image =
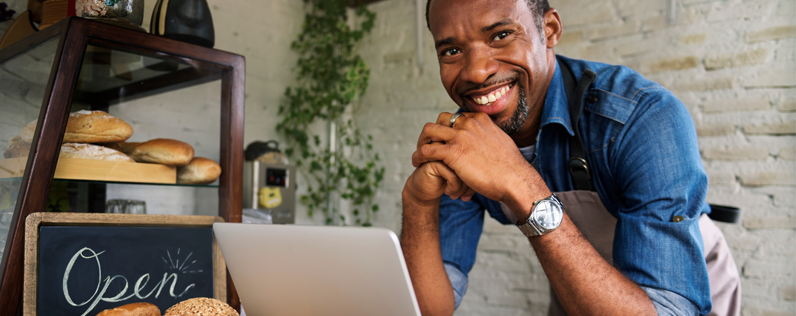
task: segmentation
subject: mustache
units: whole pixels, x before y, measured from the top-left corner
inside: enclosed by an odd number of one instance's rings
[[[484,83],[477,84],[473,83],[465,84],[459,88],[457,92],[460,96],[464,97],[464,95],[472,91],[482,89],[491,86],[498,85],[511,82],[517,82],[520,78],[519,74],[511,74],[498,77],[491,77],[487,79]]]

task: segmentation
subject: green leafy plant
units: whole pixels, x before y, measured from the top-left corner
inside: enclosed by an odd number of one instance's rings
[[[286,89],[279,113],[283,118],[276,128],[287,140],[288,147],[284,152],[294,161],[306,180],[308,193],[301,196],[300,201],[308,207],[308,213],[312,217],[317,210],[322,211],[328,225],[346,225],[346,217],[332,201],[338,197],[350,201],[354,224],[370,227],[372,213],[380,209],[372,200],[383,179],[385,168],[378,165],[380,159],[378,153],[373,153],[372,136],[363,134],[356,123],[355,111],[347,112],[354,103],[361,104],[361,97],[366,91],[370,74],[369,69],[361,57],[356,53],[358,44],[373,27],[376,15],[361,4],[352,12],[358,22],[355,28],[349,25],[349,9],[356,0],[303,0],[309,7],[301,32],[291,46],[299,55],[296,69],[297,85]],[[310,130],[312,124],[320,121],[327,122],[331,127],[328,132],[332,135],[325,146],[318,135]]]

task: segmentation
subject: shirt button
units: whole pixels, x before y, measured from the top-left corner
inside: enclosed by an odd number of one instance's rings
[[[677,215],[673,217],[672,221],[676,223],[679,222],[683,221],[685,219],[682,216],[678,215]]]
[[[597,100],[598,100],[596,96],[592,94],[591,94],[587,96],[587,100],[586,101],[591,104],[597,102]]]

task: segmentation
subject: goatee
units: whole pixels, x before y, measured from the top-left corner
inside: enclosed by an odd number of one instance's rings
[[[498,114],[490,115],[490,117],[495,124],[508,135],[512,135],[519,131],[519,130],[523,125],[527,118],[529,113],[525,92],[520,89],[519,92],[519,98],[516,109],[509,118],[503,121],[499,121]],[[464,106],[463,109],[464,112],[477,112],[463,101]]]
[[[497,122],[497,117],[490,116],[492,119],[506,134],[511,135],[515,134],[522,127],[528,116],[528,109],[526,97],[524,91],[521,89],[519,89],[519,98],[517,106],[515,110],[512,115],[507,122]]]

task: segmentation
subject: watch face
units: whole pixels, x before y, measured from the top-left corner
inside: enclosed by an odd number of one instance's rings
[[[550,200],[541,200],[537,205],[532,214],[534,218],[536,223],[545,229],[551,230],[557,228],[560,224],[563,218],[563,212],[558,204]]]

